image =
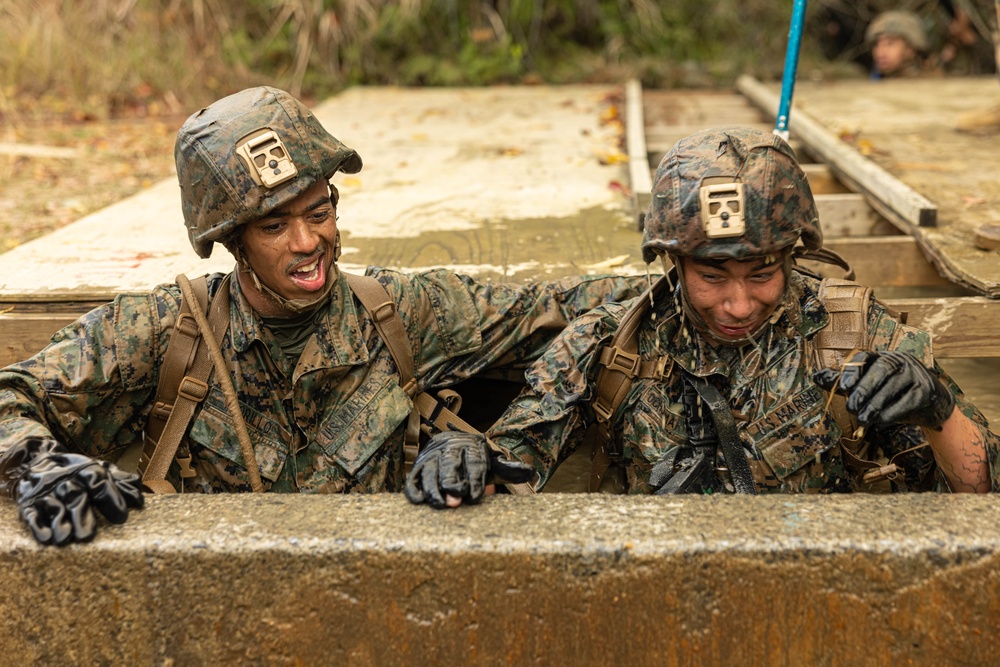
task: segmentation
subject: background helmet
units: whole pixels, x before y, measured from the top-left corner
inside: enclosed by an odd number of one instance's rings
[[[865,37],[869,45],[873,45],[880,35],[885,34],[896,36],[901,38],[908,42],[913,49],[919,53],[927,53],[929,49],[929,40],[919,17],[912,12],[900,10],[894,10],[881,13],[867,26]]]
[[[300,102],[284,91],[268,87],[256,87],[225,97],[189,117],[178,132],[175,148],[175,159],[181,194],[183,215],[191,244],[201,258],[211,256],[213,243],[224,239],[241,226],[258,219],[296,198],[321,179],[326,181],[338,171],[357,173],[363,165],[360,156],[327,132],[311,112]]]
[[[807,179],[786,142],[772,133],[744,127],[726,127],[700,131],[677,142],[663,158],[655,173],[651,202],[645,217],[642,247],[644,260],[649,264],[660,254],[720,259],[738,259],[777,253],[794,245],[800,238],[807,249],[822,248],[822,234],[814,201]]]

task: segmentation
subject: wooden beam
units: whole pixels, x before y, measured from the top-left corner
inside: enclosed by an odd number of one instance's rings
[[[51,158],[66,159],[75,159],[80,157],[80,152],[77,148],[67,147],[47,146],[43,145],[0,142],[0,155],[5,155],[17,157]]]
[[[933,338],[934,355],[939,358],[974,357],[1000,357],[1000,338],[996,334],[1000,324],[1000,300],[978,297],[920,298],[886,300],[890,307],[908,313],[907,323],[930,333]]]
[[[0,368],[31,356],[47,345],[52,335],[61,328],[75,321],[83,312],[75,314],[28,313],[22,314],[8,313],[0,314]]]
[[[839,194],[851,192],[850,190],[833,175],[828,166],[822,163],[800,163],[800,165],[806,175],[814,196],[822,194]]]
[[[637,229],[642,230],[644,216],[651,199],[652,180],[645,134],[645,126],[641,82],[636,79],[630,79],[626,84],[626,141],[628,158],[629,178],[633,209]]]
[[[886,299],[886,303],[891,307],[908,313],[908,323],[931,333],[934,338],[934,354],[940,358],[969,357],[1000,357],[1000,338],[995,333],[1000,327],[1000,300],[993,300],[983,297]],[[55,332],[76,319],[72,314],[25,313],[19,314],[7,313],[0,316],[0,367],[28,358],[44,347]]]
[[[789,124],[790,133],[795,135],[822,161],[828,164],[832,172],[852,190],[864,193],[875,210],[904,229],[909,226],[920,227],[932,227],[938,224],[936,205],[893,176],[887,171],[843,142],[836,135],[796,106],[791,114]],[[781,97],[752,77],[744,75],[737,79],[737,89],[773,118],[777,111]]]
[[[837,193],[835,194],[818,194],[814,197],[824,237],[868,237],[872,236],[874,228],[880,218],[868,204],[864,196],[857,193]]]
[[[824,247],[838,253],[847,260],[855,271],[857,281],[876,288],[881,287],[944,287],[952,284],[940,275],[931,263],[927,260],[916,241],[911,236],[899,235],[867,238],[835,238],[825,240]],[[802,265],[826,277],[842,277],[843,270],[833,265],[805,260]]]

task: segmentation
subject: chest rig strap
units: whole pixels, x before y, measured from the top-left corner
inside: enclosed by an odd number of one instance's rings
[[[373,277],[342,273],[347,278],[350,288],[372,318],[374,324],[398,369],[400,386],[413,402],[413,409],[410,413],[404,438],[404,470],[408,474],[418,453],[421,431],[430,436],[434,432],[447,430],[480,433],[457,415],[460,398],[454,391],[442,390],[437,398],[424,391],[418,391],[412,350],[406,330],[395,303],[382,285]],[[505,484],[509,492],[516,495],[529,495],[534,493],[534,488],[529,484]],[[488,441],[492,449],[502,451],[492,443]]]
[[[599,354],[600,367],[596,379],[592,404],[597,422],[598,438],[594,441],[591,453],[591,473],[588,486],[591,493],[597,491],[611,463],[610,444],[615,413],[627,395],[636,377],[666,377],[672,368],[672,359],[665,357],[652,360],[643,360],[638,353],[638,329],[652,302],[670,288],[667,276],[662,276],[635,301],[623,318],[608,345],[601,348]]]
[[[222,356],[220,344],[229,326],[229,275],[223,281],[209,307],[206,276],[192,282],[182,273],[176,279],[182,293],[180,313],[169,341],[160,369],[160,377],[153,409],[148,419],[143,450],[138,467],[145,488],[153,493],[173,493],[176,489],[165,479],[171,465],[176,459],[181,480],[195,476],[190,452],[181,443],[196,409],[209,393],[208,380],[214,367],[218,369],[217,376],[239,441],[253,492],[262,492],[263,488],[255,456],[232,382]]]

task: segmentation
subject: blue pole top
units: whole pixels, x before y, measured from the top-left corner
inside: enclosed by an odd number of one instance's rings
[[[794,0],[793,10],[791,19],[783,73],[781,94],[774,132],[786,140],[788,139],[788,125],[802,36],[805,18],[806,0]]]

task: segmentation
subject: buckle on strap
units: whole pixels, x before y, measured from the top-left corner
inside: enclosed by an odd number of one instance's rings
[[[370,313],[371,317],[379,324],[391,319],[396,314],[396,303],[390,300],[374,308]]]
[[[200,336],[200,330],[194,317],[188,313],[182,313],[175,323],[174,327],[175,331],[192,338]]]
[[[613,414],[603,397],[601,397],[594,401],[592,405],[597,421],[602,424],[607,423],[611,420]]]
[[[600,363],[605,366],[608,370],[621,372],[630,378],[634,378],[638,371],[640,363],[640,355],[629,353],[617,346],[609,347],[605,347],[601,355],[601,359]],[[605,361],[604,357],[607,357],[610,353],[610,358]]]
[[[208,393],[209,387],[206,383],[196,378],[189,376],[185,376],[181,381],[178,391],[178,398],[183,398],[199,403],[204,400]]]

